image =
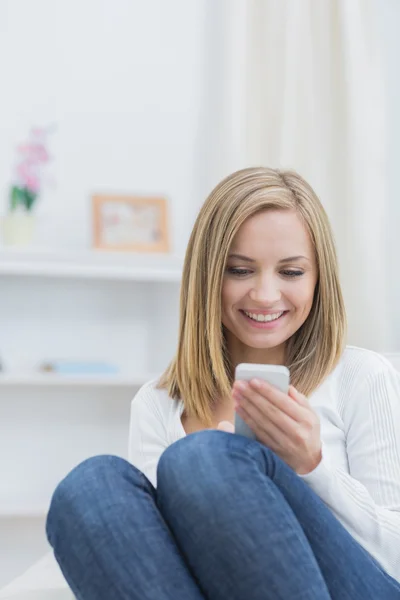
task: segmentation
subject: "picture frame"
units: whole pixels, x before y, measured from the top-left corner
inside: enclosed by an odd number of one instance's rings
[[[97,194],[92,196],[93,224],[93,245],[95,249],[140,252],[147,253],[156,252],[167,253],[170,249],[167,202],[165,198],[128,195],[119,195]]]

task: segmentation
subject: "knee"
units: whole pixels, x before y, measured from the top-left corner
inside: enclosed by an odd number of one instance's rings
[[[87,459],[74,468],[58,485],[53,494],[48,512],[46,524],[46,532],[48,540],[53,547],[58,537],[67,536],[83,526],[91,525],[96,519],[96,513],[104,509],[105,505],[110,502],[110,493],[118,488],[118,481],[123,477],[134,479],[140,477],[140,473],[124,459],[110,455],[102,455]]]
[[[157,471],[157,480],[174,479],[177,474],[181,477],[185,478],[202,470],[212,462],[215,467],[219,457],[224,451],[228,443],[228,439],[231,434],[213,430],[203,430],[189,435],[170,445],[162,454],[159,461]]]
[[[223,489],[225,479],[235,476],[239,477],[260,470],[264,475],[273,478],[276,466],[279,459],[272,450],[254,441],[242,436],[215,430],[206,430],[189,435],[168,447],[161,456],[157,471],[158,489],[175,491],[180,487],[190,485],[192,490],[209,485],[214,489],[220,485]]]
[[[176,491],[179,486],[186,486],[190,485],[192,490],[200,484],[203,489],[208,483],[215,486],[216,481],[222,481],[225,475],[235,470],[238,456],[247,456],[248,446],[252,442],[243,437],[220,431],[212,430],[205,430],[187,436],[176,442],[167,448],[162,455],[158,464],[157,475],[158,489],[166,490],[166,488]]]
[[[171,527],[178,513],[182,519],[190,519],[196,514],[208,514],[216,497],[223,494],[223,484],[221,474],[221,462],[218,457],[226,454],[225,450],[230,434],[217,431],[207,430],[191,434],[169,446],[163,453],[159,461],[157,471],[157,496],[158,506]]]

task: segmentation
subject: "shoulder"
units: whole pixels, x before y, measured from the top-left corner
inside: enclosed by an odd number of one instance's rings
[[[339,409],[342,414],[350,414],[355,407],[365,411],[367,404],[373,405],[388,402],[400,407],[400,374],[386,357],[374,351],[353,346],[347,346],[344,351],[338,364],[327,380],[335,391]],[[358,398],[364,399],[359,407]]]
[[[181,436],[180,424],[181,402],[171,398],[166,390],[158,388],[158,380],[152,380],[142,386],[138,391],[132,401],[129,434],[129,460],[141,471],[145,474],[152,483],[156,486],[156,472],[158,461],[163,451],[172,443]]]
[[[169,396],[167,390],[158,387],[158,380],[154,379],[144,384],[138,391],[132,400],[131,409],[131,420],[135,420],[140,424],[142,428],[160,427],[168,429],[170,425],[180,414],[182,410],[182,402],[174,399]]]
[[[372,376],[388,371],[395,370],[393,366],[385,356],[374,351],[367,349],[349,345],[345,349],[338,364],[333,373],[337,372],[338,375],[345,376],[349,381]]]
[[[132,405],[138,409],[147,409],[160,411],[165,403],[164,395],[168,396],[165,390],[157,388],[159,382],[155,379],[147,382],[139,388],[132,401]]]
[[[379,378],[388,379],[398,379],[400,375],[386,357],[374,351],[367,349],[349,345],[345,348],[337,365],[316,391],[317,397],[324,396],[329,393],[331,397],[335,398],[340,412],[342,412],[345,406],[355,395],[369,387]]]

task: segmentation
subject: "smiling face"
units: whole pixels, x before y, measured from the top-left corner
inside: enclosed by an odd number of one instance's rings
[[[314,249],[309,235],[303,223],[295,211],[289,210],[266,210],[255,215],[246,220],[236,235],[230,249],[224,275],[222,290],[222,322],[224,326],[228,348],[234,366],[240,362],[253,362],[283,364],[285,343],[304,323],[311,311],[317,278],[317,270]]]

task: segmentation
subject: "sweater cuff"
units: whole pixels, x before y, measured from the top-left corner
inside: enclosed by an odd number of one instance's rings
[[[326,459],[323,457],[322,459],[315,469],[309,473],[301,475],[297,475],[306,482],[316,492],[321,496],[325,496],[327,491],[332,480],[332,472]]]

